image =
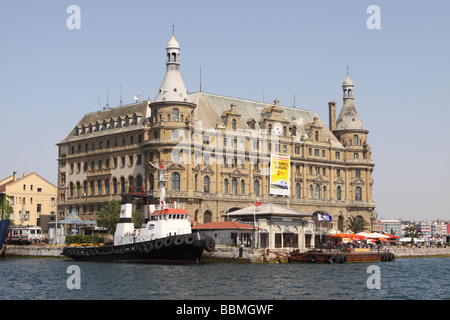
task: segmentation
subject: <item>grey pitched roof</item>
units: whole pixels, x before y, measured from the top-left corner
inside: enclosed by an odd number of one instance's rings
[[[229,97],[201,92],[190,93],[190,100],[197,105],[194,116],[197,121],[201,121],[202,128],[207,129],[212,129],[218,124],[223,124],[222,115],[231,108],[231,104],[235,104],[237,112],[240,116],[240,129],[245,130],[249,130],[247,122],[253,119],[256,123],[255,130],[259,130],[263,129],[261,125],[264,119],[263,110],[273,106],[274,103],[260,102],[237,98]],[[282,114],[285,120],[290,122],[290,125],[295,125],[297,132],[296,140],[300,140],[300,138],[311,135],[306,125],[314,122],[314,118],[318,118],[319,125],[323,128],[322,135],[325,139],[329,139],[333,146],[342,146],[341,144],[322,121],[314,111],[284,106],[280,105],[280,109],[283,110]]]
[[[144,121],[147,116],[147,110],[148,100],[114,108],[105,109],[103,110],[85,114],[75,127],[64,140],[62,140],[59,144],[73,141],[77,141],[89,138],[99,137],[103,135],[111,135],[111,134],[137,130],[138,129],[142,129]],[[109,129],[90,132],[83,134],[76,135],[75,133],[77,128],[88,127],[90,125],[95,126],[96,122],[103,125],[104,121],[109,122],[112,120],[123,119],[127,117],[131,118],[136,114],[138,122],[134,125],[132,124],[125,126],[117,127]]]
[[[266,215],[275,216],[279,216],[288,217],[286,216],[295,217],[310,217],[311,215],[292,209],[281,206],[276,204],[270,203],[264,203],[257,207],[253,206],[234,211],[224,215],[228,217],[236,218],[255,215],[258,216],[268,216]]]
[[[336,122],[336,130],[365,130],[365,129],[355,107],[352,99],[347,99],[344,104],[342,108],[338,118]]]

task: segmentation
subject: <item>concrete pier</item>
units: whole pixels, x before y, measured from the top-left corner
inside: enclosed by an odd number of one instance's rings
[[[204,251],[202,260],[214,262],[251,262],[287,262],[289,254],[292,250],[288,248],[278,249],[256,249],[244,247],[234,247],[217,245],[215,250],[211,252]],[[25,245],[23,246],[11,245],[6,246],[6,257],[11,256],[49,257],[60,257],[64,246],[38,245]],[[396,258],[417,257],[450,256],[450,248],[395,248],[391,247],[388,251],[395,254]]]

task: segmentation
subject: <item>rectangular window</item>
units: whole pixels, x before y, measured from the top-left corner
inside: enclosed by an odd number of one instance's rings
[[[340,159],[340,152],[338,151],[336,151],[335,154],[336,159]]]
[[[295,146],[295,154],[300,154],[300,147],[299,146]]]
[[[319,156],[320,154],[320,150],[319,149],[315,149],[314,152],[315,152],[315,156]]]
[[[356,161],[359,157],[358,153],[354,153],[354,158]]]

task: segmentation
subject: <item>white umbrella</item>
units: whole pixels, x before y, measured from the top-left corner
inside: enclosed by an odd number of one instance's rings
[[[386,239],[390,237],[383,234],[377,233],[372,233],[367,236],[365,237],[372,238],[384,238]]]

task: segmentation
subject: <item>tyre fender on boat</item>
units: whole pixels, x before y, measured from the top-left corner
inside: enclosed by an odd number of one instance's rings
[[[168,247],[172,245],[174,241],[174,238],[172,237],[166,237],[163,241],[163,245],[166,247]]]
[[[138,247],[138,251],[140,252],[144,252],[146,245],[145,243],[140,243]]]
[[[154,248],[156,249],[160,249],[163,245],[163,241],[160,239],[158,239],[154,241]]]
[[[317,255],[315,254],[311,254],[309,260],[312,264],[313,263],[317,262]]]
[[[191,245],[194,244],[195,240],[195,236],[192,234],[190,234],[185,237],[185,242],[187,245]]]
[[[331,264],[338,262],[338,260],[339,260],[337,256],[333,255],[328,255],[327,258],[327,262]]]
[[[174,240],[174,245],[177,246],[178,246],[184,243],[184,237],[180,236],[176,236]]]
[[[152,249],[153,251],[153,247],[154,247],[152,242],[147,242],[144,246],[144,253],[147,253],[151,251]]]
[[[204,238],[203,243],[204,249],[209,252],[213,251],[215,248],[215,240],[208,236]]]
[[[339,262],[342,263],[347,263],[348,261],[348,257],[345,255],[341,255],[339,258]]]

